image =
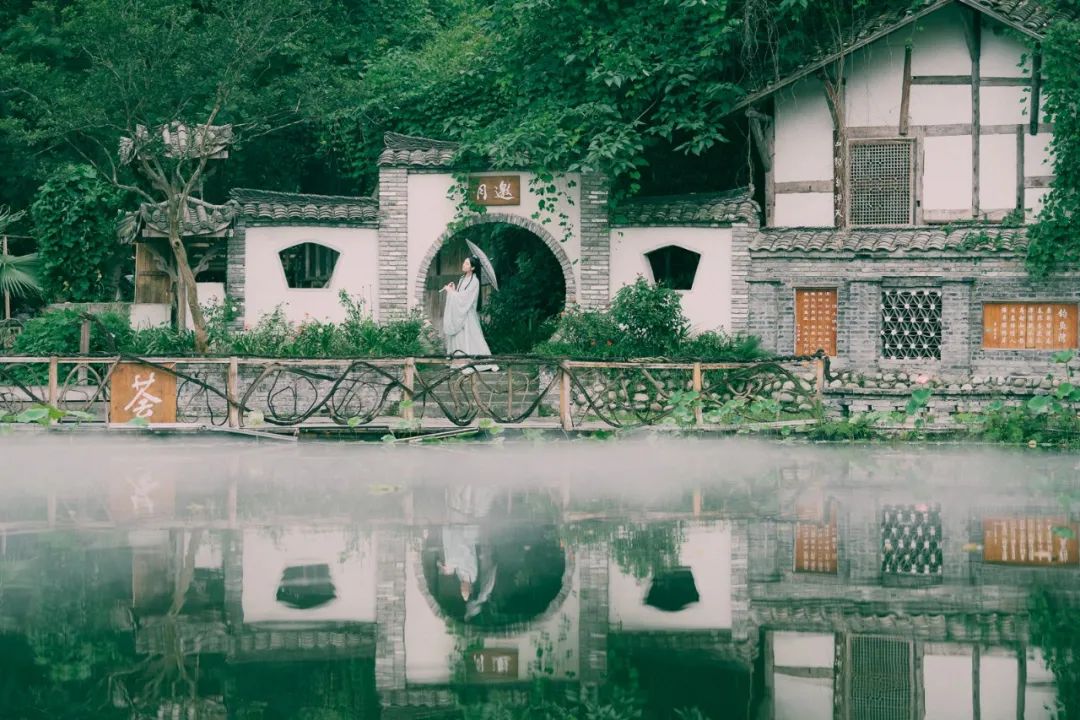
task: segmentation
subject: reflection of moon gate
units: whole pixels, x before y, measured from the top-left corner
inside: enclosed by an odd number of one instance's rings
[[[493,586],[489,583],[490,596],[475,616],[465,620],[467,603],[460,594],[461,584],[457,576],[440,573],[438,566],[444,556],[440,531],[430,533],[418,557],[419,567],[416,574],[421,593],[435,614],[446,622],[500,634],[515,634],[545,620],[560,608],[571,589],[574,566],[572,557],[560,544],[555,525],[499,527],[482,539],[478,547],[479,575],[474,579],[471,600],[475,600],[495,567]]]

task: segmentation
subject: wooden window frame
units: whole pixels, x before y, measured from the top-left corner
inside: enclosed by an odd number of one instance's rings
[[[844,147],[845,157],[845,170],[848,176],[844,178],[845,191],[844,196],[844,217],[848,227],[863,228],[914,227],[919,204],[917,200],[919,166],[919,144],[916,138],[897,135],[893,137],[877,138],[848,138]],[[907,223],[886,223],[876,224],[856,223],[852,221],[851,208],[853,193],[851,178],[852,167],[851,148],[857,145],[906,145],[909,150],[909,176],[908,180],[909,196]]]

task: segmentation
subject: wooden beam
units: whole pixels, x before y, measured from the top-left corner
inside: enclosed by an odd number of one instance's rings
[[[1041,80],[1042,51],[1040,43],[1036,43],[1033,53],[1032,66],[1030,114],[1029,122],[1030,124],[1030,134],[1035,135],[1038,133],[1041,109],[1040,104]]]
[[[803,667],[781,666],[774,666],[773,672],[777,675],[785,675],[793,677],[805,678],[828,679],[832,679],[834,671],[832,667]]]
[[[773,226],[775,219],[775,169],[770,162],[770,168],[765,174],[765,218],[766,226]],[[775,134],[776,122],[770,122],[766,129],[766,139],[768,150],[768,154],[771,159],[775,157]],[[775,116],[775,103],[774,105],[774,118]]]
[[[834,188],[834,180],[813,180],[811,181],[787,181],[774,183],[775,193],[779,194],[796,193],[831,193]]]
[[[912,76],[912,83],[915,85],[969,85],[972,81],[972,75],[936,75],[934,76]]]
[[[1026,77],[982,77],[980,80],[981,85],[985,87],[1026,87],[1031,84],[1031,80]]]
[[[1025,148],[1024,129],[1022,125],[1018,125],[1016,129],[1016,209],[1018,213],[1024,213],[1025,209],[1025,191],[1026,181],[1024,173],[1025,171]]]
[[[1026,188],[1050,188],[1056,177],[1055,175],[1045,175],[1043,176],[1024,176],[1023,185]]]
[[[1017,720],[1025,720],[1026,687],[1027,683],[1026,647],[1022,645],[1017,649],[1018,675],[1016,705],[1016,716]]]
[[[979,645],[975,645],[973,649],[972,658],[972,716],[973,720],[981,720],[980,685],[980,673],[981,657]]]
[[[973,135],[973,126],[969,123],[956,123],[954,124],[926,125],[911,125],[908,129],[909,136],[935,137],[950,136],[964,136]],[[846,129],[846,134],[849,139],[886,139],[898,137],[895,126],[851,126]],[[979,135],[1015,135],[1018,123],[996,125],[979,125]],[[1054,129],[1053,124],[1044,123],[1039,126],[1039,132],[1052,133]]]
[[[972,8],[969,13],[969,22],[965,23],[967,41],[971,58],[972,150],[972,217],[978,217],[980,210],[980,174],[981,170],[980,151],[981,122],[980,107],[981,101],[980,94],[980,73],[982,22],[982,15],[980,11]]]
[[[746,113],[749,121],[750,130],[754,145],[765,172],[771,171],[772,160],[765,134],[764,125],[769,118],[753,108],[749,108]]]
[[[899,129],[899,134],[905,136],[908,134],[910,121],[910,104],[911,86],[913,81],[911,64],[912,62],[912,48],[909,43],[905,48],[902,84]]]
[[[822,72],[822,81],[828,106],[834,129],[833,141],[834,169],[834,226],[839,227],[847,227],[848,182],[847,157],[847,142],[844,95],[843,58],[838,60],[835,80],[828,72]]]

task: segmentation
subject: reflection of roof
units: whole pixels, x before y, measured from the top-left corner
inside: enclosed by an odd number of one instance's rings
[[[231,191],[230,196],[237,205],[239,216],[249,224],[294,224],[298,222],[318,224],[328,223],[355,226],[376,226],[379,206],[377,199],[370,197],[330,196],[279,192],[238,188]]]
[[[379,157],[379,164],[389,166],[424,167],[446,167],[452,163],[460,147],[458,143],[388,132],[384,134],[384,149]]]
[[[375,623],[350,624],[346,625],[332,623],[295,629],[280,627],[268,628],[246,625],[238,632],[230,632],[224,622],[191,620],[181,617],[176,624],[176,630],[185,647],[199,647],[201,653],[224,654],[232,661],[311,660],[344,657],[371,657],[375,651]],[[169,645],[166,636],[169,631],[163,617],[142,618],[135,639],[136,651],[141,654],[162,654]]]
[[[657,196],[632,198],[621,203],[612,213],[611,226],[706,226],[730,224],[737,222],[758,224],[758,207],[751,197],[747,187],[721,193],[707,193],[676,196]]]
[[[219,236],[224,234],[231,224],[236,212],[232,205],[214,205],[195,198],[189,198],[187,207],[185,209],[181,232],[183,236]],[[138,219],[142,226],[143,236],[158,237],[168,236],[168,226],[166,204],[162,202],[157,204],[142,203],[138,212]]]
[[[978,642],[988,644],[1010,644],[1025,640],[1028,634],[1028,624],[1025,616],[994,612],[980,613],[918,614],[905,615],[889,614],[866,614],[838,607],[787,607],[763,605],[753,602],[751,613],[755,624],[776,629],[786,629],[813,632],[842,632],[911,637],[919,639],[939,641]]]
[[[734,106],[733,110],[750,105],[780,89],[813,73],[837,59],[888,35],[897,30],[935,11],[953,3],[953,0],[923,0],[900,8],[893,8],[867,19],[852,30],[840,44],[822,48],[800,65],[776,80],[751,93]],[[973,8],[1031,37],[1040,39],[1055,18],[1045,3],[1034,0],[957,0],[962,4]]]
[[[950,230],[943,228],[873,228],[851,229],[823,228],[788,228],[763,230],[752,237],[750,245],[751,253],[822,252],[866,254],[887,253],[891,254],[940,252],[961,253],[992,253],[1002,255],[1014,255],[1022,253],[1028,241],[1025,228],[1003,228],[999,226],[974,226]]]

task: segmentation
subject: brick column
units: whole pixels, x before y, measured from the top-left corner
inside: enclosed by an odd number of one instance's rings
[[[243,589],[243,547],[242,530],[236,529],[231,529],[222,534],[224,541],[223,561],[226,623],[237,632],[243,623],[242,593]]]
[[[973,339],[982,337],[982,329],[973,325],[972,307],[973,279],[968,278],[954,281],[948,280],[942,282],[942,329],[941,362],[943,368],[965,371],[970,371]]]
[[[748,640],[750,636],[751,620],[748,578],[749,570],[749,521],[738,521],[731,524],[731,587],[732,639],[737,642]]]
[[[778,332],[779,318],[779,296],[780,282],[773,280],[748,280],[747,285],[748,300],[747,317],[747,332],[760,338],[762,347],[768,351],[785,354],[778,346],[779,340]]]
[[[755,230],[744,224],[737,224],[732,226],[731,244],[731,276],[730,319],[731,327],[727,328],[730,333],[749,333],[749,287],[747,282],[750,266],[749,243],[751,233]]]
[[[880,354],[881,310],[881,282],[877,279],[852,281],[849,286],[847,305],[838,311],[838,330],[848,336],[846,345],[852,367],[867,371],[871,370],[877,366]]]
[[[579,642],[580,680],[584,686],[597,685],[606,679],[607,667],[607,639],[609,624],[608,568],[609,558],[608,546],[584,547],[578,556],[580,590],[579,595]]]
[[[580,218],[581,251],[579,304],[586,308],[598,308],[606,306],[610,299],[610,228],[608,212],[609,185],[606,177],[598,173],[583,173],[581,177]]]
[[[381,692],[393,689],[403,689],[406,683],[405,668],[405,609],[407,538],[403,533],[393,530],[387,530],[376,535],[376,639],[375,664],[376,688]]]
[[[243,330],[246,319],[246,304],[245,297],[246,275],[246,226],[238,221],[226,242],[226,296],[233,306],[236,316],[230,324],[230,329],[234,331]]]
[[[408,307],[408,172],[407,168],[381,167],[379,173],[378,281],[379,319],[383,321],[404,316]]]

